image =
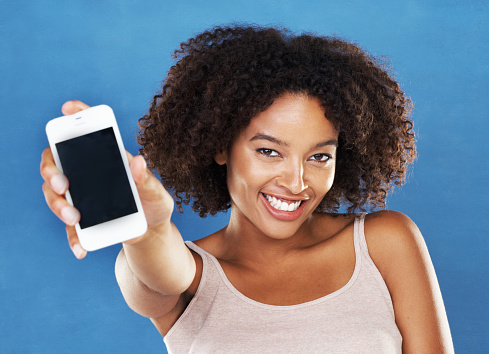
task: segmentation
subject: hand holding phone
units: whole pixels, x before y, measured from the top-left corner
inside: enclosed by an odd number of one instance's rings
[[[49,149],[45,149],[41,163],[41,173],[45,181],[43,189],[48,205],[57,216],[67,223],[68,238],[73,251],[78,258],[83,258],[85,254],[78,244],[78,238],[84,247],[90,250],[99,248],[111,244],[124,241],[127,235],[123,237],[118,233],[112,235],[106,231],[115,227],[115,223],[108,223],[111,227],[98,228],[98,232],[85,233],[81,227],[77,227],[77,232],[71,225],[74,221],[66,217],[75,214],[76,219],[77,210],[68,204],[63,195],[68,183],[65,176],[55,167],[53,155]],[[146,215],[149,228],[153,230],[158,227],[170,224],[170,219],[173,208],[173,200],[160,183],[146,168],[144,159],[140,157],[133,158],[127,153],[130,171],[134,177]],[[88,106],[78,101],[71,101],[63,106],[63,113],[74,113]],[[126,242],[131,243],[140,242],[143,236]],[[87,135],[87,131],[100,130],[91,128],[80,135]],[[123,231],[131,230],[134,224]],[[94,229],[95,225],[87,227]],[[83,110],[84,116],[88,113]],[[66,139],[57,139],[62,142]],[[122,146],[119,152],[123,152]],[[126,155],[120,153],[121,157]],[[71,193],[66,194],[71,197]],[[107,223],[103,221],[102,225]]]

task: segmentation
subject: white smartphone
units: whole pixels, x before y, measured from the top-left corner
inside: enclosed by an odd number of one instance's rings
[[[75,226],[82,247],[89,252],[140,236],[147,231],[147,223],[130,169],[127,157],[113,111],[107,105],[100,105],[82,111],[72,115],[64,116],[49,121],[46,126],[46,132],[56,165],[60,171],[66,175],[69,181],[69,186],[66,196],[67,201],[80,211],[81,217],[79,222]]]

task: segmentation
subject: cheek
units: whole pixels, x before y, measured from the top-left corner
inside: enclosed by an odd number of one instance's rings
[[[333,184],[335,177],[335,166],[332,166],[328,171],[324,171],[324,172],[318,180],[319,181],[320,179],[321,183],[317,185],[322,187],[317,191],[325,195],[331,188]]]
[[[326,185],[327,185],[327,192],[331,189],[332,185],[333,185],[335,176],[334,171],[333,172],[333,173],[328,177]]]
[[[244,164],[234,165],[228,165],[227,172],[227,183],[229,192],[232,200],[236,200],[237,198],[241,198],[245,197],[250,187],[249,182],[253,180],[251,168],[245,168]]]
[[[334,172],[330,174],[329,173],[326,179],[326,181],[325,185],[328,190],[330,189],[333,183],[334,179]]]
[[[257,191],[273,178],[273,168],[267,168],[255,160],[253,159],[242,159],[238,165],[238,163],[232,164],[228,164],[227,173],[227,179],[228,189],[232,199],[242,198],[244,197],[251,198],[255,195],[258,195]]]

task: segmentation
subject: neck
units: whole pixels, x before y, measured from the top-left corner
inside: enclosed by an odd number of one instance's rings
[[[223,247],[221,253],[221,258],[227,261],[240,264],[247,267],[259,267],[275,265],[285,261],[297,251],[311,246],[314,242],[310,226],[310,220],[313,216],[300,227],[295,234],[284,238],[276,238],[268,236],[255,226],[235,209],[231,208],[231,212],[230,221],[227,227],[222,230],[221,238]]]

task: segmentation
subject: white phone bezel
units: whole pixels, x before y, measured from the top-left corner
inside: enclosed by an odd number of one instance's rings
[[[88,251],[92,251],[119,243],[140,236],[146,232],[147,228],[147,222],[143,210],[136,186],[131,173],[128,160],[114,114],[111,108],[105,105],[99,105],[79,112],[75,114],[61,117],[50,120],[46,126],[46,132],[54,159],[57,167],[62,173],[63,170],[56,147],[56,143],[71,139],[107,128],[112,127],[114,132],[132,192],[138,211],[132,214],[96,225],[81,229],[78,222],[75,226],[81,246]],[[65,197],[69,203],[73,205],[72,199],[68,190]]]

